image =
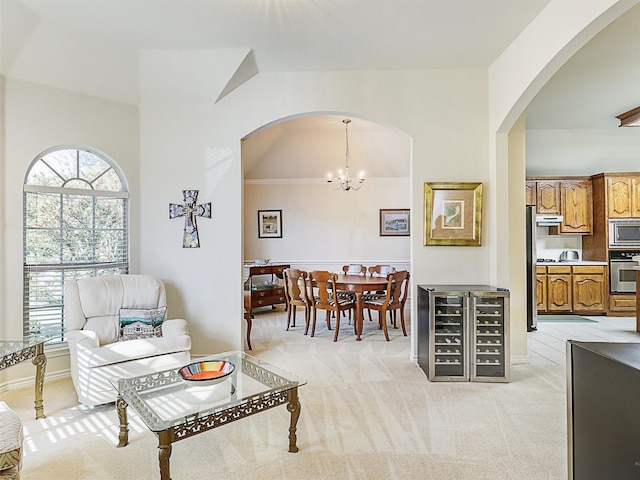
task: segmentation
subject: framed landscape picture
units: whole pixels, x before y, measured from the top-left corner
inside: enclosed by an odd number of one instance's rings
[[[410,236],[410,209],[380,209],[380,236]]]
[[[481,235],[482,183],[459,183],[425,183],[425,245],[468,246],[481,246]]]
[[[258,210],[258,238],[282,238],[282,210]]]

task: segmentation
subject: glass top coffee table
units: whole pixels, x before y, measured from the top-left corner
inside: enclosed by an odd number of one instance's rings
[[[214,385],[195,385],[185,382],[179,374],[177,368],[130,378],[116,379],[111,382],[118,391],[117,408],[120,423],[119,448],[128,445],[128,423],[126,410],[128,405],[137,412],[148,428],[158,436],[160,480],[170,480],[170,456],[173,443],[263,411],[285,404],[290,414],[289,439],[289,452],[298,452],[296,432],[301,407],[298,396],[298,387],[307,383],[294,375],[242,352],[227,352],[193,360],[193,362],[218,361],[231,362],[236,368],[225,379]]]
[[[46,364],[47,360],[44,351],[44,343],[57,337],[53,335],[49,335],[33,334],[18,339],[0,338],[0,370],[15,365],[32,358],[32,362],[36,367],[35,392],[35,401],[36,419],[45,418],[43,402],[43,387]]]

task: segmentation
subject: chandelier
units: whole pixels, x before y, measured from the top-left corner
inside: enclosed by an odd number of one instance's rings
[[[350,155],[349,150],[348,127],[352,120],[348,119],[344,119],[343,122],[345,125],[346,151],[345,158],[345,170],[338,170],[337,178],[333,178],[331,173],[328,174],[327,179],[327,183],[337,183],[338,185],[335,189],[341,189],[345,191],[356,190],[360,189],[364,181],[364,173],[362,170],[357,179],[350,177],[349,163]]]

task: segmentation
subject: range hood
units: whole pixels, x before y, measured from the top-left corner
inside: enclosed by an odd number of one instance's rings
[[[560,224],[563,220],[563,215],[542,215],[538,214],[540,215],[536,215],[536,226],[556,226]]]

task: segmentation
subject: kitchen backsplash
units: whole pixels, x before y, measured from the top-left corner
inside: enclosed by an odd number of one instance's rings
[[[582,260],[582,235],[548,235],[548,227],[536,227],[536,246],[538,259],[549,259],[558,260],[563,250],[574,250],[578,251],[580,260]]]

